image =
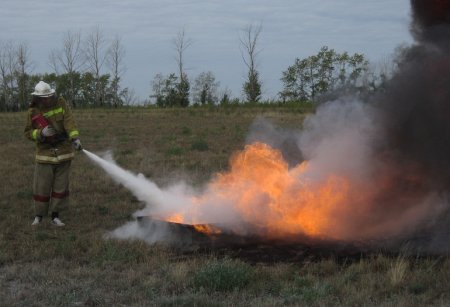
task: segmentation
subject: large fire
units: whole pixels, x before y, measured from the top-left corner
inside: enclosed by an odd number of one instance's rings
[[[383,236],[395,235],[406,231],[429,215],[433,196],[426,192],[426,182],[419,167],[414,167],[409,163],[407,167],[395,166],[388,162],[382,162],[382,158],[374,159],[370,168],[366,167],[365,172],[359,171],[326,170],[324,173],[317,170],[324,167],[315,159],[303,162],[290,168],[280,151],[264,143],[258,142],[247,146],[241,151],[234,154],[230,160],[230,171],[217,174],[209,183],[203,192],[191,198],[188,204],[176,212],[170,210],[158,216],[164,220],[171,222],[195,225],[200,225],[197,230],[209,234],[219,234],[223,229],[241,235],[255,235],[270,239],[296,240],[305,237],[310,237],[337,240],[363,240]],[[349,157],[351,164],[356,162]]]
[[[316,184],[303,177],[309,167],[307,162],[302,163],[290,170],[289,169],[280,152],[262,143],[256,143],[247,147],[244,151],[236,155],[231,161],[231,172],[219,175],[212,184],[212,189],[222,193],[223,197],[235,199],[236,208],[244,220],[263,229],[267,229],[268,235],[276,236],[303,233],[316,236],[325,234],[329,223],[330,216],[335,208],[345,200],[348,188],[346,179],[331,175],[324,183]]]
[[[348,197],[349,183],[347,179],[337,175],[331,174],[325,181],[315,182],[307,177],[309,162],[304,162],[290,169],[279,151],[263,143],[255,143],[246,146],[244,150],[236,154],[231,158],[229,171],[217,175],[209,185],[209,194],[194,198],[195,208],[184,214],[177,213],[165,219],[169,221],[182,223],[186,222],[201,223],[206,222],[197,219],[195,211],[201,211],[203,206],[207,206],[210,193],[215,194],[217,198],[224,200],[234,205],[233,210],[237,212],[244,223],[268,237],[283,237],[301,234],[312,236],[318,236],[333,237],[332,223],[334,214],[339,207],[344,206]]]

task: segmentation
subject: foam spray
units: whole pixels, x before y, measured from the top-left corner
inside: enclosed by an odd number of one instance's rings
[[[190,204],[192,199],[193,192],[188,189],[184,184],[179,184],[163,189],[160,188],[153,182],[140,173],[135,174],[118,166],[113,160],[111,155],[107,154],[105,158],[100,157],[92,152],[82,149],[88,158],[103,169],[116,182],[122,185],[130,191],[137,199],[146,204],[145,208],[134,213],[134,216],[149,215],[156,211],[163,214],[167,211],[176,210],[181,210],[181,206]],[[110,233],[108,236],[115,237],[121,239],[141,239],[151,243],[159,241],[166,240],[169,231],[162,223],[152,228],[151,233],[139,227],[139,223],[135,220],[127,223]]]
[[[105,159],[98,156],[93,153],[83,149],[83,151],[89,158],[103,169],[107,173],[111,176],[113,180],[127,188],[138,200],[144,202],[148,205],[156,206],[159,204],[164,204],[168,207],[174,207],[170,205],[189,202],[187,195],[184,190],[183,193],[176,193],[175,189],[164,190],[160,189],[155,183],[146,178],[141,174],[135,174],[118,166],[112,159],[110,155],[107,155]]]

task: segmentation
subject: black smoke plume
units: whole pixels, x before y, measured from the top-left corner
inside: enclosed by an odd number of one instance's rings
[[[403,53],[403,57],[399,62],[399,69],[389,84],[386,92],[375,99],[379,104],[384,113],[387,142],[387,147],[385,153],[388,159],[394,159],[399,166],[403,169],[402,173],[411,178],[423,178],[415,182],[421,189],[428,190],[448,191],[450,187],[450,0],[411,0],[412,8],[412,31],[416,39],[417,43]]]
[[[441,43],[448,41],[448,37],[449,31],[448,27],[450,20],[450,0],[411,0],[413,22],[412,23],[412,32],[417,40],[437,42],[441,40]]]
[[[450,235],[450,177],[450,0],[411,0],[412,19],[411,31],[416,43],[403,51],[398,61],[399,65],[397,71],[384,92],[374,97],[374,103],[380,108],[384,139],[378,151],[380,160],[388,167],[387,173],[392,183],[379,190],[379,201],[383,204],[381,211],[392,212],[392,208],[403,210],[413,207],[416,203],[425,201],[431,195],[438,195],[433,200],[434,204],[429,209],[441,206],[440,216],[429,221],[428,230],[416,226],[420,233],[427,232],[428,249],[449,252],[448,240]]]

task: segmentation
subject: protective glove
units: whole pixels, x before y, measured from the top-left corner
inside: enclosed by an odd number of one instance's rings
[[[57,134],[56,130],[50,125],[49,125],[45,127],[41,130],[41,135],[44,137],[51,137]]]
[[[76,138],[77,139],[73,139],[72,143],[75,149],[79,151],[83,149],[80,139]]]

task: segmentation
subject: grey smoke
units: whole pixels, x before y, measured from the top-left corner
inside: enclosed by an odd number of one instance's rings
[[[347,97],[325,103],[318,108],[316,113],[306,118],[302,130],[283,130],[263,118],[259,118],[253,123],[247,142],[262,141],[280,150],[291,168],[307,159],[310,166],[307,173],[300,179],[319,182],[331,174],[336,174],[351,179],[352,184],[348,201],[336,210],[330,225],[330,232],[345,240],[358,240],[392,238],[415,238],[420,235],[425,249],[449,252],[450,226],[450,206],[449,201],[450,177],[450,46],[448,38],[450,34],[448,11],[436,17],[428,7],[445,2],[430,0],[411,0],[413,11],[412,32],[417,42],[405,50],[397,60],[398,68],[386,86],[367,101]],[[146,203],[146,208],[134,215],[162,215],[175,211],[184,213],[188,218],[193,211],[202,222],[224,222],[238,227],[242,222],[233,207],[233,199],[222,199],[206,187],[201,191],[197,191],[182,182],[163,189],[142,176],[135,175],[118,167],[111,160],[106,163],[91,157],[119,183],[130,189],[137,198]],[[152,241],[164,238],[164,231],[155,235],[143,232],[134,221],[112,232],[118,238],[139,238]],[[198,207],[191,199],[201,194],[208,205]],[[264,206],[264,196],[257,200]]]

